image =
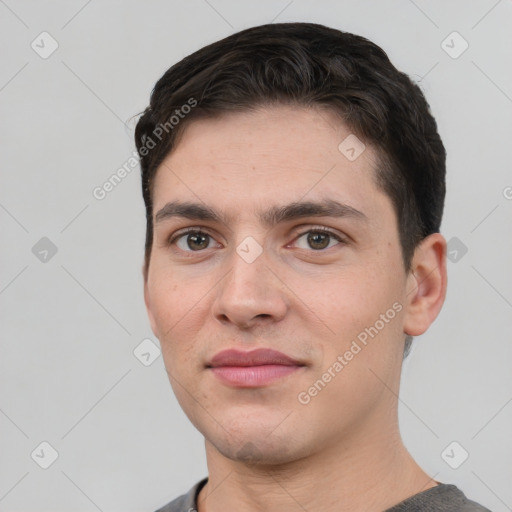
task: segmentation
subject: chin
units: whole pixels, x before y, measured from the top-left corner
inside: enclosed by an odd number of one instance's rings
[[[247,437],[243,442],[231,443],[222,442],[214,444],[215,448],[224,456],[229,459],[249,465],[262,466],[273,466],[287,464],[301,457],[294,453],[293,447],[278,440],[269,443],[268,436],[261,435],[261,439]]]
[[[308,449],[304,444],[304,436],[294,436],[290,432],[275,428],[280,422],[274,422],[263,428],[258,428],[254,425],[244,425],[239,422],[235,425],[230,424],[230,428],[225,430],[220,427],[215,429],[202,432],[208,444],[225,457],[234,461],[261,466],[269,465],[273,466],[285,464],[298,460],[307,455]],[[302,441],[294,442],[297,438]]]

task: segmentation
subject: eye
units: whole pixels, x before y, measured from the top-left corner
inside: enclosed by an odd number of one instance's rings
[[[172,245],[176,244],[179,249],[186,252],[197,252],[211,247],[210,243],[214,241],[213,237],[206,232],[196,229],[189,229],[171,237],[168,242],[168,245]]]
[[[169,239],[167,243],[168,246],[176,245],[181,251],[190,253],[197,252],[217,246],[220,246],[210,234],[198,228],[189,228],[185,230],[174,234]],[[319,252],[339,244],[345,243],[345,241],[341,236],[327,228],[323,227],[316,227],[300,233],[294,241],[300,249],[313,250]]]
[[[311,229],[300,234],[296,240],[296,242],[305,237],[305,241],[308,246],[303,246],[298,248],[305,249],[309,249],[311,248],[316,251],[320,251],[331,247],[338,244],[334,244],[330,245],[330,242],[336,241],[339,243],[344,243],[344,240],[338,235],[329,229],[322,227],[316,227],[318,228]]]

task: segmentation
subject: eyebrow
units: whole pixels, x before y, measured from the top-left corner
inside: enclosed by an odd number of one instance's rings
[[[258,214],[259,220],[267,227],[271,227],[284,222],[306,217],[319,216],[335,217],[338,218],[344,217],[353,218],[359,220],[367,221],[368,217],[362,212],[350,206],[331,199],[325,199],[319,202],[313,202],[309,201],[301,202],[293,202],[289,204],[281,206],[273,206],[267,210]],[[229,225],[229,219],[225,215],[211,207],[198,203],[188,202],[170,201],[155,214],[155,224],[156,224],[175,217],[182,217],[193,220],[202,221],[211,221]]]

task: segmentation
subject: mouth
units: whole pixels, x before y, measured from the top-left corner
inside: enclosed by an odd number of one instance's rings
[[[269,349],[258,349],[248,352],[244,352],[233,349],[229,349],[220,352],[214,356],[210,362],[206,366],[216,378],[225,384],[235,387],[259,387],[267,385],[286,376],[298,371],[306,366],[303,362],[294,359],[280,352]]]

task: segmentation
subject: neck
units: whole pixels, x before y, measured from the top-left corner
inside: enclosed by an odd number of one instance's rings
[[[377,428],[359,428],[347,440],[347,436],[337,442],[300,459],[276,466],[249,464],[224,457],[210,442],[206,440],[206,451],[209,476],[207,484],[201,490],[198,497],[198,512],[222,512],[226,510],[237,510],[241,512],[300,510],[331,512],[382,512],[409,497],[437,485],[415,462],[403,444],[399,434],[397,422],[393,422],[385,429],[382,422],[372,422]]]

